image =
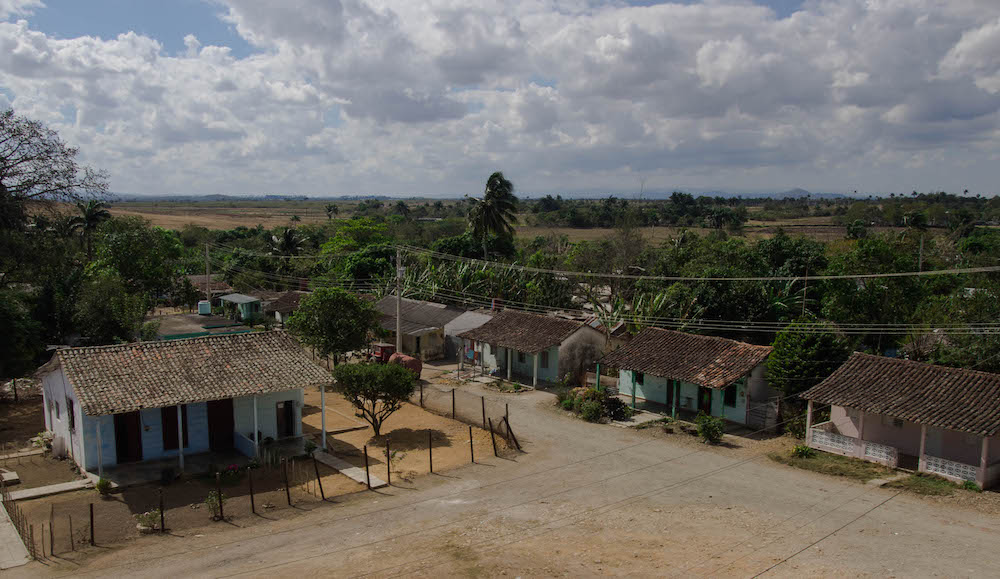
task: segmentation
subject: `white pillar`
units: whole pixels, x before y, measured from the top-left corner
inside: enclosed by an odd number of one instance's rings
[[[252,436],[254,442],[255,458],[259,458],[260,455],[259,450],[259,441],[258,416],[257,395],[253,395],[253,432]]]
[[[464,360],[466,352],[466,348],[464,344],[464,339],[463,341],[463,345],[459,353],[459,376],[463,369],[464,364]]]
[[[538,378],[538,367],[539,357],[540,353],[536,352],[533,356],[533,367],[532,386],[537,388]]]
[[[512,373],[512,351],[509,347],[505,349],[506,353],[507,363],[507,380],[510,381]]]
[[[327,448],[327,437],[325,407],[325,384],[320,385],[321,419],[321,433],[322,439],[321,448],[325,451]]]
[[[866,416],[864,411],[859,411],[858,441],[857,446],[856,452],[858,458],[864,458],[864,432],[865,418]]]
[[[183,437],[184,431],[182,407],[180,403],[176,405],[178,431],[179,469],[182,474],[184,471],[184,452]]]
[[[811,447],[812,439],[812,430],[813,408],[813,401],[810,399],[807,404],[806,423],[806,445]]]
[[[927,428],[925,424],[921,424],[921,435],[919,448],[918,465],[918,472],[925,471],[925,454],[926,440]]]
[[[103,478],[103,470],[102,427],[102,416],[96,416],[97,427],[98,465],[98,474],[99,478]]]
[[[980,466],[977,481],[981,489],[985,489],[987,478],[987,470],[989,463],[989,437],[982,437],[981,449]]]

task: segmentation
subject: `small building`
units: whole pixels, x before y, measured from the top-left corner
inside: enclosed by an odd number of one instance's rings
[[[645,328],[627,343],[604,356],[600,363],[619,370],[618,392],[635,400],[647,401],[664,406],[675,416],[678,410],[701,412],[737,423],[764,428],[773,426],[776,421],[776,409],[771,409],[775,394],[766,381],[764,363],[773,348],[719,337],[699,335],[656,328]]]
[[[413,356],[425,361],[444,358],[447,353],[445,333],[445,326],[463,314],[465,310],[449,305],[427,301],[403,298],[401,304],[402,353]],[[380,324],[389,335],[388,342],[395,344],[397,300],[395,296],[387,296],[376,302],[376,308],[381,314]]]
[[[186,275],[186,277],[194,287],[204,294],[207,290],[209,295],[213,298],[233,292],[233,288],[225,282],[222,275],[214,275],[208,276],[204,274]]]
[[[283,326],[298,308],[302,298],[309,295],[309,292],[297,291],[287,291],[273,301],[264,306],[264,312],[265,316],[273,316],[276,322]]]
[[[312,362],[293,339],[282,331],[272,331],[104,346],[59,349],[38,372],[43,388],[45,426],[54,433],[53,448],[69,456],[84,470],[101,472],[103,468],[125,463],[177,457],[182,467],[184,454],[233,450],[255,457],[258,444],[269,439],[277,440],[302,436],[301,419],[304,388],[322,386],[332,381],[328,372]]]
[[[807,420],[807,444],[816,449],[897,467],[932,473],[956,481],[973,481],[982,488],[994,487],[1000,478],[1000,444],[996,441],[1000,427],[1000,375],[977,371],[859,353],[855,353],[827,379],[800,395],[808,401]],[[813,425],[813,415],[817,405],[830,405],[830,420]]]
[[[228,317],[237,321],[246,321],[258,318],[262,315],[262,304],[260,298],[237,293],[225,294],[219,298]]]
[[[466,311],[444,325],[444,332],[446,340],[446,355],[449,359],[453,359],[462,354],[463,350],[464,342],[463,338],[459,337],[462,333],[479,327],[492,319],[493,315],[487,310],[481,311]]]
[[[473,362],[480,365],[485,371],[512,379],[517,378],[530,380],[532,385],[537,386],[538,382],[556,382],[566,377],[581,380],[603,350],[606,340],[602,333],[583,322],[550,316],[527,313],[508,309],[500,312],[477,328],[458,334],[463,339],[466,350],[474,353]]]

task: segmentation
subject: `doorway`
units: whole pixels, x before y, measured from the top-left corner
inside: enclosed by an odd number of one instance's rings
[[[276,417],[277,421],[276,428],[276,433],[278,438],[284,438],[294,436],[295,432],[294,415],[294,400],[283,401],[276,404]]]
[[[699,387],[698,410],[703,412],[708,415],[712,415],[712,389],[704,387]]]
[[[207,417],[209,429],[209,448],[213,451],[231,450],[234,446],[234,424],[233,401],[229,399],[216,400],[207,402]]]
[[[140,415],[138,411],[114,415],[114,424],[116,448],[116,458],[118,463],[138,462],[142,460],[142,432]]]

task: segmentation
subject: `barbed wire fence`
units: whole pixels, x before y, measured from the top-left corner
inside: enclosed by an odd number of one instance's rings
[[[412,403],[436,414],[451,418],[490,432],[495,442],[495,453],[499,456],[511,457],[521,450],[521,445],[511,424],[509,404],[456,388],[449,388],[435,384],[422,382],[411,399]]]

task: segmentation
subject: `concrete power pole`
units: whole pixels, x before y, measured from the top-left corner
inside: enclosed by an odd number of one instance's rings
[[[206,276],[205,289],[206,299],[211,303],[211,295],[210,291],[211,285],[211,275],[209,257],[209,246],[207,242],[205,245],[205,266]]]
[[[402,354],[402,339],[401,306],[402,302],[401,291],[402,281],[404,270],[401,260],[401,251],[397,248],[396,257],[396,268],[397,266],[396,284],[396,351]]]

